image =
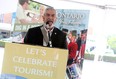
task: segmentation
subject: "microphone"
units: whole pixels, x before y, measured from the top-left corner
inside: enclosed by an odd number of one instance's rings
[[[53,22],[54,21],[48,21],[47,20],[46,25],[52,26]]]
[[[50,31],[51,30],[53,29],[53,21],[47,21],[46,24],[46,29]]]

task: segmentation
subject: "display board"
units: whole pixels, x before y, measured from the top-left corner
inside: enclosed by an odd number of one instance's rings
[[[2,78],[15,79],[20,79],[18,78],[23,79],[64,79],[66,75],[66,69],[68,54],[67,50],[60,49],[56,48],[51,48],[36,46],[26,45],[22,44],[10,43],[6,43],[5,47],[5,51],[4,56],[2,70],[2,76],[1,76]]]

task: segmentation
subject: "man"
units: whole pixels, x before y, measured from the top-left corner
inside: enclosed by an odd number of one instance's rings
[[[76,36],[78,37],[76,41],[77,45],[78,43],[78,47],[77,51],[80,51],[81,43],[81,35],[79,34]]]
[[[80,50],[78,56],[79,58],[80,56],[80,68],[82,69],[83,68],[83,64],[85,51],[86,42],[87,34],[87,29],[83,30],[81,32],[81,45]]]
[[[69,54],[67,66],[68,65],[74,64],[73,63],[76,56],[76,51],[77,53],[78,46],[75,40],[76,38],[76,37],[71,31],[68,36],[68,37],[70,41],[70,43],[68,45]]]
[[[87,33],[87,29],[83,30],[81,32],[81,49],[80,47],[81,58],[84,58],[85,49],[86,43]]]
[[[29,9],[28,8],[29,0],[17,0],[19,1],[16,13],[16,21],[14,22],[21,24],[26,24],[30,22],[30,21],[26,19],[27,17],[25,13],[25,10]],[[22,38],[23,39],[26,33],[27,32],[21,32]],[[20,33],[20,32],[19,31],[19,33]]]
[[[46,46],[59,48],[63,48],[63,49],[67,48],[66,41],[66,34],[64,33],[60,30],[54,26],[54,24],[56,20],[56,12],[54,8],[50,7],[48,9],[47,7],[43,16],[43,18],[44,24],[41,26],[36,27],[34,28],[30,28],[27,33],[24,39],[24,43],[27,44],[37,45]]]
[[[17,12],[16,17],[16,23],[19,23],[24,24],[29,22],[30,21],[26,20],[26,16],[27,17],[25,13],[25,9],[26,11],[28,9],[28,5],[29,1],[27,0],[19,0],[17,11],[16,14]]]
[[[29,9],[29,0],[19,0],[18,6],[16,14],[16,23],[26,24],[29,23],[37,23],[37,20],[33,17],[32,16],[29,20],[27,17],[28,14],[25,13],[25,11]]]

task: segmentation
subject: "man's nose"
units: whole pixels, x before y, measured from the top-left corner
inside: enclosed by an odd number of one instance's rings
[[[49,17],[50,20],[53,18],[51,14]]]

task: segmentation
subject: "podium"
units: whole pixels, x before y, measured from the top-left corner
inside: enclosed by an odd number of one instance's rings
[[[63,49],[53,48],[44,47],[38,46],[34,46],[22,44],[10,43],[6,43],[5,46],[5,50],[3,62],[2,69],[2,73],[3,77],[10,79],[10,78],[15,79],[65,79],[66,73],[66,68],[68,55],[68,51]]]

